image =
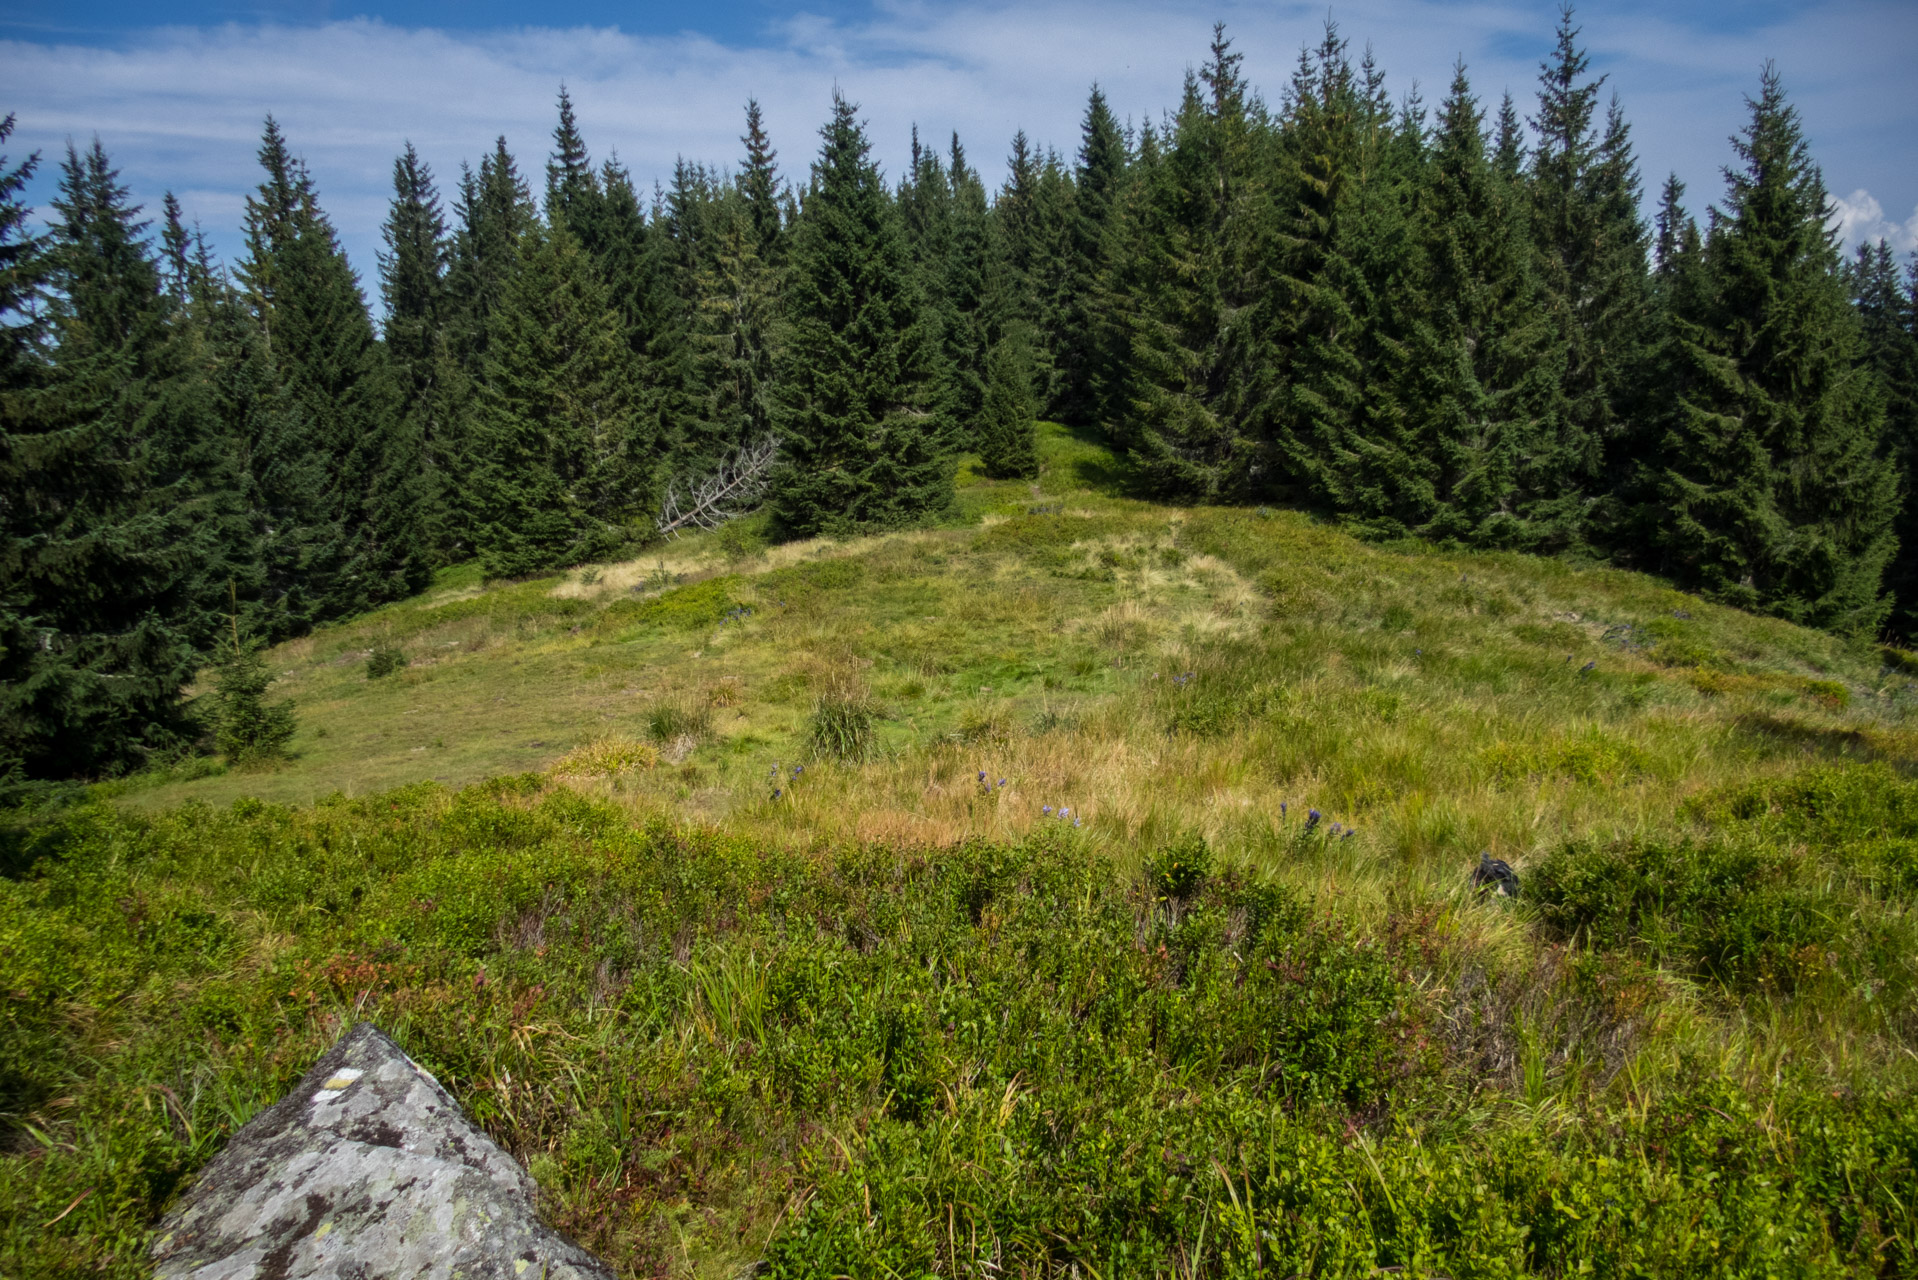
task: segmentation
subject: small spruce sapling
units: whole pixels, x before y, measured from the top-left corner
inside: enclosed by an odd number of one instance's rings
[[[232,765],[258,764],[284,758],[295,729],[294,705],[291,699],[269,702],[265,697],[274,678],[265,661],[260,641],[242,642],[237,622],[237,608],[231,620],[231,650],[215,669],[214,713],[212,720],[216,745]]]

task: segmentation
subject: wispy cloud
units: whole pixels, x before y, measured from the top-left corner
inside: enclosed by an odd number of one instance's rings
[[[6,109],[20,113],[16,146],[52,151],[98,133],[141,200],[172,187],[225,253],[236,251],[244,195],[257,179],[253,156],[263,115],[273,111],[308,164],[358,266],[370,275],[395,152],[412,139],[450,189],[462,159],[475,159],[502,133],[535,181],[548,149],[556,87],[566,81],[596,156],[616,151],[644,182],[667,176],[677,155],[722,164],[734,159],[745,98],[758,96],[789,174],[803,173],[835,85],[861,104],[883,164],[898,173],[913,122],[938,145],[956,128],[975,162],[995,181],[1015,128],[1070,153],[1088,85],[1098,79],[1121,114],[1137,120],[1175,104],[1184,71],[1203,60],[1214,17],[1225,19],[1255,83],[1276,99],[1303,44],[1316,42],[1326,11],[1320,3],[1094,3],[1072,0],[932,6],[901,0],[858,22],[792,17],[755,47],[734,47],[696,34],[637,36],[606,28],[527,28],[479,33],[402,28],[367,19],[318,25],[154,29],[108,47],[0,41],[0,64],[9,67]],[[1813,5],[1779,21],[1706,31],[1649,9],[1587,14],[1584,39],[1625,104],[1650,187],[1672,169],[1688,180],[1697,206],[1712,200],[1763,59],[1778,59],[1834,190],[1866,189],[1897,208],[1918,204],[1918,103],[1908,89],[1918,36],[1911,6],[1899,3]],[[1356,52],[1369,43],[1399,93],[1419,81],[1429,100],[1441,93],[1459,56],[1489,100],[1509,89],[1529,111],[1540,59],[1549,51],[1556,6],[1518,1],[1366,0],[1335,11]],[[1876,234],[1882,211],[1845,222],[1847,234]]]

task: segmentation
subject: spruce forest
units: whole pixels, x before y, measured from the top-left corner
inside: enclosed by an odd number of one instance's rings
[[[376,270],[359,277],[292,130],[265,118],[237,260],[222,262],[173,196],[143,210],[99,142],[0,166],[0,1277],[205,1275],[401,1271],[360,1232],[368,1207],[452,1240],[477,1211],[438,1174],[268,1214],[307,1181],[265,1185],[232,1253],[182,1213],[264,1129],[380,1095],[319,1062],[373,1023],[500,1149],[540,1218],[625,1280],[1229,1280],[1918,1277],[1918,267],[1881,242],[1841,253],[1825,185],[1782,76],[1760,66],[1713,191],[1641,175],[1628,123],[1565,10],[1527,101],[1482,99],[1462,64],[1436,102],[1393,84],[1329,22],[1265,97],[1222,27],[1164,115],[1130,123],[1093,87],[1070,155],[1014,135],[997,191],[959,138],[914,139],[905,173],[882,172],[860,106],[835,92],[816,141],[775,140],[747,101],[739,156],[638,176],[601,151],[565,88],[544,158],[492,143],[450,175],[401,145]],[[544,1254],[492,1252],[466,1274],[558,1275]],[[346,1135],[379,1158],[413,1148],[375,1124]]]
[[[446,193],[410,147],[395,159],[376,322],[296,147],[268,118],[239,262],[215,263],[170,196],[155,220],[131,203],[100,143],[67,151],[46,235],[32,234],[16,194],[39,156],[4,171],[4,698],[0,734],[9,770],[28,779],[110,775],[169,752],[192,734],[180,692],[225,641],[273,642],[420,591],[436,567],[474,559],[504,578],[603,559],[660,537],[663,504],[759,448],[774,529],[785,538],[889,529],[936,517],[951,504],[951,458],[975,451],[995,476],[1033,475],[1032,416],[1102,429],[1131,462],[1141,491],[1167,500],[1280,505],[1321,514],[1369,537],[1606,558],[1739,606],[1857,637],[1918,627],[1918,488],[1918,272],[1879,243],[1843,261],[1826,226],[1827,193],[1780,78],[1766,71],[1704,224],[1669,179],[1648,226],[1627,118],[1591,73],[1568,14],[1531,104],[1481,102],[1462,64],[1439,103],[1390,96],[1383,73],[1328,26],[1272,104],[1256,96],[1223,29],[1174,112],[1127,129],[1095,86],[1070,158],[1013,138],[1004,187],[989,194],[960,143],[921,145],[894,185],[877,170],[856,105],[837,97],[810,169],[789,182],[751,103],[737,169],[682,162],[650,195],[614,160],[596,164],[564,90],[542,183],[499,142]]]

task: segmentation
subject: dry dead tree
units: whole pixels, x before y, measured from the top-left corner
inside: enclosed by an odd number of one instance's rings
[[[735,455],[706,476],[692,483],[683,504],[677,483],[669,486],[658,520],[659,532],[670,538],[686,527],[713,529],[752,510],[766,491],[777,454],[778,438],[769,433],[741,447]]]

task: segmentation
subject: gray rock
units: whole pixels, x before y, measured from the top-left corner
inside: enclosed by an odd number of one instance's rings
[[[288,1280],[300,1277],[339,1277],[343,1280],[460,1277],[466,1280],[611,1280],[612,1272],[596,1259],[540,1222],[534,1210],[535,1184],[511,1157],[469,1121],[447,1092],[371,1023],[360,1023],[326,1053],[291,1093],[238,1131],[161,1224],[151,1250],[160,1280]]]

